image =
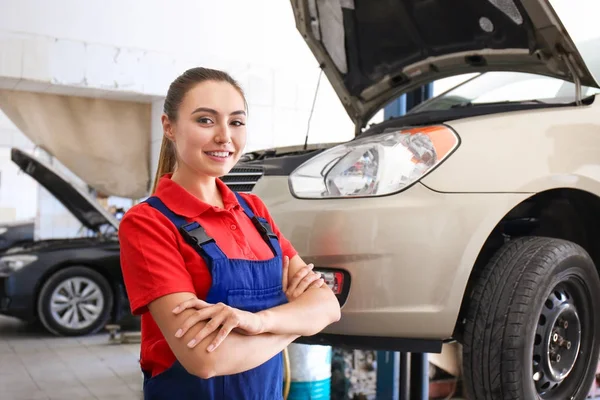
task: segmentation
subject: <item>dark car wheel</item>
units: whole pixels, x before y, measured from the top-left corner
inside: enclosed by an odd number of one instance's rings
[[[595,266],[587,252],[574,243],[551,238],[529,237],[510,241],[502,247],[484,269],[475,284],[467,315],[463,347],[463,360],[465,387],[469,399],[486,400],[514,399],[575,400],[585,399],[595,376],[600,348],[600,280]]]
[[[105,326],[110,317],[114,299],[113,292],[109,283],[101,274],[89,268],[83,267],[68,267],[55,273],[44,283],[38,298],[38,314],[41,322],[48,331],[58,336],[78,336],[96,333]]]

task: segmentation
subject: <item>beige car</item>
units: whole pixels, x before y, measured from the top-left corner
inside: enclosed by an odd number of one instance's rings
[[[585,399],[595,374],[600,346],[600,167],[600,98],[594,74],[600,77],[599,41],[574,44],[547,0],[469,0],[456,7],[453,1],[324,1],[292,0],[297,26],[356,125],[356,138],[348,143],[249,153],[225,180],[235,190],[253,191],[267,203],[280,229],[291,240],[303,258],[325,272],[342,305],[342,319],[306,342],[403,351],[440,353],[443,343],[457,342],[461,344],[465,387],[469,399]],[[460,74],[475,74],[461,85],[412,109],[408,114],[366,128],[367,122],[388,102],[425,83]]]

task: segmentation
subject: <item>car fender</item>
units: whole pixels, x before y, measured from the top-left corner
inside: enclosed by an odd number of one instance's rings
[[[450,193],[538,192],[561,187],[569,187],[585,190],[596,195],[600,193],[600,99],[596,97],[592,105],[568,106],[558,108],[521,111],[474,117],[453,121],[446,123],[460,136],[461,142],[457,150],[438,167],[422,179],[423,184],[436,191]]]
[[[440,321],[443,325],[446,333],[442,339],[451,337],[457,322],[464,297],[468,295],[467,291],[467,286],[477,260],[481,253],[486,242],[500,221],[512,210],[524,201],[535,195],[535,193],[523,193],[497,194],[489,194],[489,198],[493,205],[487,209],[487,212],[479,215],[481,218],[479,222],[469,234],[461,253],[459,261],[454,277],[448,284],[449,288],[446,300],[442,304],[443,310],[440,314],[444,317],[444,321]],[[487,196],[483,196],[484,201]]]

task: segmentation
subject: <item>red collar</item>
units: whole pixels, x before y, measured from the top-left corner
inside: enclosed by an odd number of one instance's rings
[[[210,209],[217,211],[220,209],[200,200],[178,184],[171,180],[172,173],[169,173],[160,178],[155,195],[160,198],[167,207],[176,214],[180,215],[187,218],[194,218]],[[219,179],[217,177],[216,184],[218,189],[222,197],[224,208],[229,211],[235,207],[239,207],[239,203],[233,191]]]

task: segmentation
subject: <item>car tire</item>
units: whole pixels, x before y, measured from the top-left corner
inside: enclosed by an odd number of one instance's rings
[[[62,269],[50,276],[43,285],[38,297],[37,308],[39,318],[43,326],[51,333],[57,336],[82,336],[96,333],[106,325],[111,315],[114,299],[114,295],[110,285],[106,278],[91,268],[75,266]]]
[[[481,272],[474,285],[466,317],[463,344],[464,383],[468,399],[487,400],[513,399],[578,400],[586,398],[596,373],[600,343],[600,281],[596,267],[587,252],[576,244],[563,240],[540,237],[525,237],[510,241],[503,246]]]

